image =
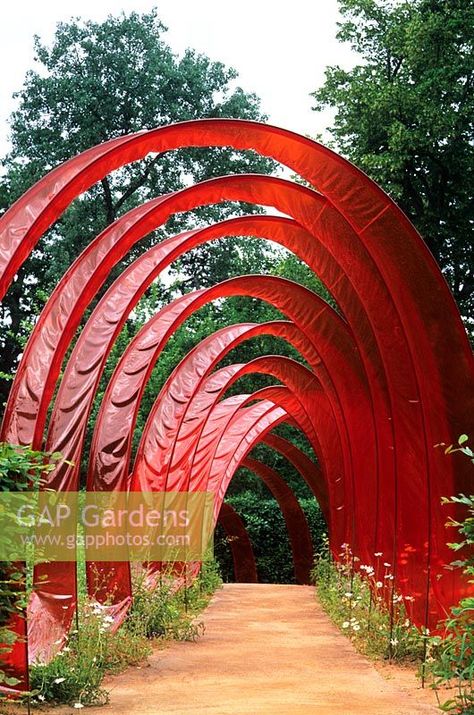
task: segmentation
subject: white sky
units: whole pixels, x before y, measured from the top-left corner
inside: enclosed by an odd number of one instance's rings
[[[38,34],[43,41],[51,41],[57,21],[67,21],[73,16],[102,21],[108,14],[119,14],[121,10],[143,12],[157,5],[160,18],[169,29],[167,36],[168,42],[176,53],[181,54],[187,46],[238,69],[239,83],[245,91],[255,91],[262,98],[262,108],[268,115],[271,123],[305,134],[321,132],[330,122],[330,114],[320,115],[310,110],[314,100],[308,95],[323,81],[325,65],[337,63],[348,67],[354,61],[350,49],[336,42],[337,0],[237,0],[230,2],[222,0],[92,0],[0,0],[0,156],[8,149],[8,117],[15,106],[11,94],[21,88],[26,70],[33,67],[33,35]]]

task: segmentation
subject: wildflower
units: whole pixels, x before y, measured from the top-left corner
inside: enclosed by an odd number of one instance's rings
[[[383,562],[385,563],[383,565],[388,568],[392,567],[391,566],[391,564],[387,562]]]
[[[404,624],[405,627],[409,627],[410,625],[410,621],[407,617],[407,619],[405,619]]]
[[[375,552],[375,557],[380,557],[384,554],[381,552]]]
[[[391,574],[386,574],[384,577],[385,579],[392,580],[394,579],[394,576]]]
[[[53,683],[55,684],[59,684],[65,681],[65,679],[64,677],[61,677],[54,679]]]
[[[358,624],[354,624],[353,626],[353,630],[355,631],[359,631],[360,629],[360,625]]]
[[[45,701],[45,696],[41,694],[38,695],[38,700],[43,701]]]
[[[56,645],[58,645],[62,643],[63,639],[61,638],[58,639],[58,640],[53,643]]]
[[[347,599],[352,599],[353,595],[352,592],[347,592],[344,594]]]
[[[64,652],[68,652],[70,651],[70,647],[66,646],[62,649],[63,654]]]
[[[114,623],[114,618],[112,616],[108,615],[103,618],[103,622],[111,624]]]
[[[78,702],[77,701],[74,705],[75,710],[76,709],[80,709],[84,708],[84,705],[82,703]]]
[[[416,599],[412,596],[405,596],[405,600],[408,601],[412,602]]]
[[[390,640],[390,644],[393,646],[399,645],[398,644],[399,642],[397,638],[393,638]]]
[[[383,587],[383,583],[381,581],[377,581],[375,585],[377,589],[378,588],[382,588]]]
[[[344,621],[342,624],[342,628],[345,629],[349,628],[350,624],[348,621]]]

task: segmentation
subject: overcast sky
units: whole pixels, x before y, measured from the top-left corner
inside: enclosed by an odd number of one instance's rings
[[[241,0],[234,2],[220,0],[74,0],[53,0],[2,0],[0,7],[0,155],[7,150],[8,125],[7,120],[14,106],[11,94],[22,86],[25,72],[33,66],[33,35],[38,34],[44,42],[51,40],[57,22],[76,16],[101,21],[109,14],[119,14],[121,10],[143,12],[157,5],[160,18],[169,29],[168,41],[176,53],[181,54],[188,46],[236,68],[240,74],[239,83],[246,90],[255,92],[262,98],[262,106],[271,123],[305,134],[320,133],[330,121],[330,115],[321,116],[311,111],[313,99],[308,95],[323,81],[325,65],[337,63],[348,67],[354,61],[350,49],[336,42],[337,0]]]

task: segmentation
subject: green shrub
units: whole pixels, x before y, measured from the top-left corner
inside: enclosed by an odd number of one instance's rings
[[[214,559],[208,558],[203,561],[200,573],[190,586],[176,590],[173,585],[173,575],[171,570],[162,572],[156,584],[150,589],[146,582],[145,574],[141,571],[135,574],[133,580],[134,584],[133,588],[134,598],[128,620],[149,638],[170,638],[176,640],[196,640],[204,631],[203,624],[195,621],[195,615],[205,607],[211,594],[220,586],[221,580]]]

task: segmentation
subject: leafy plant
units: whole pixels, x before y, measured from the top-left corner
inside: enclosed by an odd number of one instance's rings
[[[194,616],[205,607],[211,594],[220,586],[221,581],[216,564],[212,559],[206,558],[202,565],[200,573],[188,586],[177,589],[175,576],[172,567],[161,572],[155,584],[151,588],[145,572],[140,571],[134,575],[134,598],[128,622],[133,624],[143,632],[146,637],[180,640],[195,640],[204,632],[203,624],[195,621]]]
[[[0,492],[18,492],[35,489],[40,483],[43,475],[55,468],[57,461],[61,459],[61,454],[49,454],[33,450],[26,446],[20,446],[7,443],[0,443]],[[2,646],[0,652],[6,653],[10,651],[16,639],[16,635],[9,627],[10,620],[17,613],[22,611],[26,604],[26,573],[21,565],[0,560],[0,642]],[[0,668],[0,683],[12,687],[20,683],[17,679],[9,676],[8,672]],[[13,520],[7,535],[3,533],[2,538],[14,543],[17,532]]]
[[[101,686],[105,674],[119,672],[129,665],[136,665],[144,661],[151,651],[150,645],[142,633],[130,623],[114,632],[110,628],[112,619],[100,604],[83,599],[79,605],[79,631],[74,628],[61,651],[48,663],[37,663],[32,666],[30,676],[30,685],[33,702],[48,702],[73,704],[77,707],[88,705],[102,705],[108,701],[108,692]]]
[[[451,616],[445,623],[446,634],[443,638],[435,637],[432,644],[436,654],[429,664],[429,671],[434,679],[433,687],[438,691],[441,685],[454,688],[455,695],[440,705],[441,709],[446,712],[466,715],[474,713],[474,597],[470,596],[461,600],[457,606],[451,609]],[[443,500],[444,504],[461,505],[466,508],[466,516],[460,520],[449,519],[447,527],[456,528],[461,539],[448,545],[458,554],[462,549],[465,555],[450,565],[461,570],[470,583],[474,583],[474,494],[468,495],[461,494]],[[449,455],[459,451],[474,463],[474,453],[467,444],[468,436],[464,434],[459,437],[457,445],[438,445],[445,448],[445,453]]]

